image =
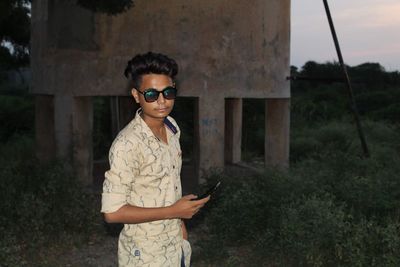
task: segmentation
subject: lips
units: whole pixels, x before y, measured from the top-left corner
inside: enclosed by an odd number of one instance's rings
[[[164,112],[168,111],[168,108],[166,107],[162,108],[160,108],[154,109],[159,112]]]

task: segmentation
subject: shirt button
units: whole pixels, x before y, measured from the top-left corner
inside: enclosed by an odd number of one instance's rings
[[[175,165],[173,165],[173,169],[175,169]]]

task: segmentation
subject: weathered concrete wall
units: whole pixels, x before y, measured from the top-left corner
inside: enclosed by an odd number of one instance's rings
[[[210,93],[228,97],[277,98],[290,96],[289,84],[285,78],[289,73],[289,46],[290,0],[274,0],[230,1],[226,0],[192,1],[181,0],[171,1],[158,0],[148,1],[136,1],[135,7],[123,14],[116,16],[96,15],[60,0],[49,1],[46,25],[47,44],[43,46],[41,55],[32,62],[34,66],[46,79],[36,79],[33,89],[34,93],[49,94],[66,93],[77,96],[82,95],[127,95],[126,80],[122,73],[128,59],[136,54],[151,50],[166,53],[176,59],[181,67],[179,77],[180,85],[179,89],[182,96],[202,96]]]
[[[196,158],[195,165],[198,170],[206,170],[212,167],[223,167],[225,162],[240,162],[240,147],[242,98],[266,98],[266,130],[265,147],[267,164],[286,166],[288,162],[290,86],[286,78],[289,74],[290,28],[290,0],[194,0],[190,1],[182,0],[167,1],[161,0],[135,1],[135,6],[126,13],[117,16],[97,15],[74,5],[71,1],[59,0],[32,1],[32,93],[40,95],[54,95],[54,107],[37,108],[37,114],[41,114],[43,119],[50,120],[51,116],[42,115],[49,110],[54,110],[54,139],[56,155],[72,159],[82,175],[89,175],[91,169],[85,165],[92,159],[90,150],[92,118],[83,112],[91,112],[91,102],[86,96],[129,96],[128,80],[122,75],[127,62],[135,54],[150,51],[165,53],[177,60],[180,67],[178,78],[178,89],[181,96],[196,97],[195,150]],[[88,126],[80,130],[79,124]],[[123,122],[128,118],[117,117]],[[129,100],[120,103],[130,104]],[[52,150],[43,145],[43,149]]]

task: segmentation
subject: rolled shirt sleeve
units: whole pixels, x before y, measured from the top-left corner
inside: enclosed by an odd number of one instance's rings
[[[135,156],[138,152],[133,143],[127,140],[122,136],[118,136],[110,148],[109,156],[110,168],[105,174],[105,179],[103,184],[102,203],[101,213],[111,213],[116,211],[127,204],[127,197],[129,193],[131,184],[138,172],[138,162]]]

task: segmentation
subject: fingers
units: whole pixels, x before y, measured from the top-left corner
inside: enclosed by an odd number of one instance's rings
[[[203,204],[207,203],[210,199],[210,196],[208,196],[208,197],[197,200],[195,200],[192,202],[200,205],[201,204],[205,205]]]
[[[199,196],[197,196],[193,194],[188,194],[190,195],[186,195],[182,197],[182,198],[190,200],[195,199],[198,197]],[[206,197],[198,200],[193,200],[193,202],[197,202],[202,201],[205,203],[209,201],[210,197],[210,195]]]
[[[197,213],[203,206],[204,208],[205,203],[209,201],[210,197],[210,196],[207,197],[199,200],[191,201],[194,205],[193,206],[195,209],[195,213]]]
[[[182,218],[189,219],[193,216],[199,212],[199,211],[205,204],[207,202],[210,200],[210,196],[207,197],[202,199],[196,200],[197,196],[193,194],[191,194],[182,197],[181,201],[177,201],[179,202],[178,206],[182,208],[182,212],[184,212],[178,217]]]
[[[189,200],[195,199],[198,197],[196,195],[192,194],[188,195],[187,195],[182,198]]]

